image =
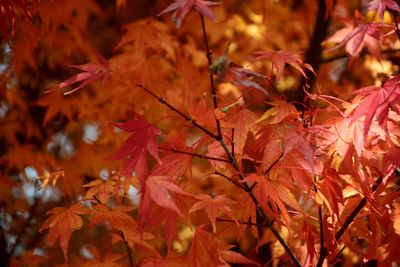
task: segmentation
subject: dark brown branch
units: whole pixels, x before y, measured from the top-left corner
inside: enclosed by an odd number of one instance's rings
[[[305,55],[304,62],[310,64],[313,68],[316,74],[318,70],[320,65],[323,49],[321,44],[326,38],[328,34],[328,29],[330,25],[331,19],[331,15],[326,18],[327,6],[325,0],[318,0],[318,10],[317,17],[314,24],[314,30],[310,39],[308,48]],[[309,78],[308,81],[303,77],[300,83],[296,98],[300,102],[304,102],[307,93],[303,89],[307,82],[311,88],[306,89],[308,93],[312,93],[312,86],[315,80],[314,74],[310,71],[306,70],[307,77]],[[335,0],[331,8],[335,7]],[[303,106],[299,106],[300,109],[303,109]]]
[[[342,236],[348,228],[353,221],[354,221],[356,217],[362,209],[363,209],[367,202],[367,198],[363,196],[363,198],[347,218],[343,224],[339,229],[335,235],[336,242],[337,241],[339,241]],[[326,248],[324,248],[321,252],[319,260],[323,262],[326,257],[328,252]],[[378,188],[382,181],[382,178],[380,177],[372,188],[372,191],[375,192],[377,188]]]
[[[344,233],[348,228],[349,226],[354,220],[358,214],[360,212],[367,202],[367,198],[365,197],[363,197],[363,198],[360,202],[355,208],[351,214],[350,214],[341,227],[335,235],[335,239],[338,241]],[[377,188],[378,188],[382,181],[382,180],[381,176],[377,181],[375,185],[372,187],[372,191],[375,192]]]
[[[201,14],[200,14],[202,29],[204,44],[205,44],[206,54],[208,62],[208,67],[210,68],[212,64],[212,54],[209,48],[209,45],[206,30],[204,18],[205,17]],[[210,87],[211,95],[213,102],[213,106],[214,110],[218,110],[218,103],[215,84],[212,72],[209,70]],[[218,137],[218,139],[222,139],[222,134],[220,122],[218,118],[215,118]]]
[[[254,223],[241,221],[235,220],[237,221],[235,221],[231,219],[222,219],[218,218],[215,220],[223,222],[230,222],[234,223],[239,222],[237,223],[251,226],[268,226],[265,223],[261,224]]]
[[[129,261],[130,267],[134,267],[133,258],[130,248],[127,241],[126,240],[124,235],[123,232],[120,232],[120,236],[122,239],[128,254]]]
[[[258,199],[253,192],[251,186],[247,182],[243,182],[244,189],[247,193],[255,205],[259,216],[266,224],[266,225],[271,231],[275,237],[285,250],[288,255],[292,259],[295,266],[301,267],[300,261],[297,258],[293,251],[289,247],[285,240],[282,237],[275,227],[274,228],[273,222],[268,216],[264,209],[262,208],[261,204]],[[224,141],[221,139],[219,142],[230,160],[232,167],[238,172],[240,180],[242,181],[244,180],[244,176],[241,172],[237,162],[231,153]]]
[[[199,158],[211,160],[224,162],[228,163],[230,162],[226,159],[219,158],[207,156],[205,155],[194,153],[186,151],[180,150],[173,148],[168,148],[159,146],[158,148],[162,150],[171,151],[169,152],[175,153],[188,155]]]
[[[234,134],[235,128],[232,128],[231,135],[231,152],[234,157],[235,157],[235,143]]]

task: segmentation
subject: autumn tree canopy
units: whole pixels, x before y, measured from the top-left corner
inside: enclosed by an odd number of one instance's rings
[[[219,2],[199,0],[0,0],[0,266],[155,266],[400,266],[400,182],[399,178],[400,154],[400,8],[398,0],[224,0]]]

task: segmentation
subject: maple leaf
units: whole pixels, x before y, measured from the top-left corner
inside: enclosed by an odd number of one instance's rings
[[[123,232],[124,229],[129,228],[133,230],[137,228],[137,224],[133,219],[128,213],[134,209],[133,207],[125,206],[119,206],[113,209],[110,208],[102,204],[98,204],[93,207],[92,215],[90,221],[90,226],[101,223],[106,222],[114,230],[119,230]]]
[[[64,171],[47,172],[45,169],[43,175],[37,177],[38,179],[43,180],[41,187],[41,189],[44,189],[47,185],[51,183],[53,187],[54,186],[55,186],[57,182],[60,177],[65,177],[65,175]]]
[[[343,204],[343,192],[341,184],[339,183],[342,179],[336,171],[336,170],[332,168],[326,167],[323,173],[323,180],[317,181],[316,185],[318,190],[317,191],[317,195],[326,205],[331,214],[336,214],[339,218],[339,204]]]
[[[68,249],[68,245],[72,232],[72,231],[80,229],[82,227],[83,223],[82,219],[80,215],[87,214],[91,211],[86,207],[83,206],[79,203],[78,203],[66,208],[62,207],[58,207],[51,210],[48,213],[50,216],[44,223],[40,229],[40,231],[50,228],[47,238],[48,244],[53,245],[58,239],[59,241],[66,260],[68,259],[67,254]]]
[[[357,26],[348,26],[336,32],[330,37],[325,41],[327,42],[340,43],[327,51],[331,51],[336,49],[344,45],[347,53],[353,57],[358,57],[363,48],[367,47],[372,54],[377,58],[380,58],[380,48],[383,36],[381,29],[384,28],[388,28],[388,25],[373,22],[369,23],[359,22]]]
[[[46,113],[43,121],[43,125],[46,125],[50,121],[60,114],[65,115],[71,122],[73,119],[73,113],[76,109],[76,107],[81,103],[77,99],[71,98],[64,98],[60,93],[56,92],[50,92],[39,99],[38,105],[47,107]]]
[[[389,110],[391,108],[400,113],[400,75],[385,82],[382,87],[372,86],[366,87],[358,90],[354,93],[365,97],[355,109],[353,115],[351,122],[353,123],[359,119],[360,117],[365,116],[364,129],[363,133],[364,135],[364,140],[366,140],[369,131],[374,118],[375,118],[379,125],[388,133],[388,129],[387,126]]]
[[[234,137],[236,153],[242,154],[244,149],[249,132],[254,134],[257,132],[258,128],[254,123],[258,117],[254,113],[249,110],[244,108],[240,108],[240,110],[233,115],[233,116],[229,118],[228,122],[235,126],[234,131]]]
[[[31,7],[32,4],[37,4],[39,0],[30,1],[26,0],[2,0],[0,3],[0,31],[1,35],[0,38],[0,42],[4,38],[5,42],[9,42],[9,29],[11,32],[11,36],[14,35],[15,25],[16,20],[20,17],[26,17],[32,20]]]
[[[150,199],[155,203],[160,206],[171,210],[175,212],[180,216],[183,216],[182,213],[173,200],[171,192],[182,195],[186,196],[190,196],[192,195],[184,191],[178,186],[172,182],[165,176],[150,176],[146,181],[145,193],[144,194],[142,206],[142,210],[144,214],[148,214],[150,206]]]
[[[214,234],[216,231],[216,218],[219,213],[225,213],[230,217],[238,224],[231,210],[230,205],[235,205],[236,202],[224,196],[217,196],[213,198],[212,196],[202,194],[195,197],[200,200],[194,204],[190,209],[189,213],[195,212],[199,210],[205,210],[206,213],[212,225]]]
[[[257,183],[255,187],[255,191],[258,196],[261,203],[267,202],[268,200],[275,204],[280,210],[287,224],[289,224],[290,218],[287,212],[285,204],[297,210],[300,210],[300,208],[295,197],[291,191],[293,187],[287,180],[277,179],[270,179],[266,177],[255,174],[251,174],[246,176],[243,182],[248,182]]]
[[[303,68],[307,68],[315,74],[312,67],[308,64],[303,62],[298,55],[298,54],[292,51],[287,51],[281,50],[276,52],[264,51],[257,51],[251,54],[250,57],[253,61],[256,61],[268,59],[272,61],[272,65],[275,70],[276,81],[280,80],[284,68],[287,63],[299,71],[303,76],[303,77],[307,78],[307,76],[303,69]]]
[[[148,123],[145,118],[138,114],[134,114],[134,119],[132,120],[121,123],[113,123],[114,126],[126,132],[130,132],[132,134],[127,139],[110,159],[117,160],[124,159],[124,164],[122,174],[128,177],[130,177],[135,168],[143,187],[145,172],[144,168],[147,164],[146,156],[148,152],[151,155],[159,162],[161,161],[158,155],[158,151],[156,139],[156,136],[161,134],[161,131],[153,125]]]
[[[175,2],[168,6],[168,7],[158,14],[158,16],[162,15],[166,13],[174,11],[173,16],[173,20],[178,28],[181,26],[184,20],[192,8],[196,9],[200,14],[206,16],[212,20],[216,22],[216,18],[212,11],[207,7],[209,6],[221,4],[218,2],[214,2],[202,0],[175,0]]]
[[[383,19],[384,13],[385,11],[389,9],[393,11],[400,12],[400,9],[397,3],[393,0],[372,0],[368,5],[368,10],[377,10],[377,12],[381,20]]]
[[[175,59],[175,54],[177,46],[177,42],[169,32],[169,28],[163,23],[153,18],[148,18],[150,19],[136,21],[128,24],[123,27],[126,32],[121,39],[114,49],[117,50],[128,45],[132,45],[132,50],[136,51],[140,53],[145,53],[149,48],[160,54],[164,51],[168,56],[170,58]]]
[[[82,72],[75,75],[66,80],[59,84],[58,88],[63,88],[74,84],[79,82],[83,82],[81,84],[69,91],[64,93],[65,96],[79,90],[93,82],[100,80],[105,81],[110,73],[110,69],[108,61],[100,55],[98,53],[97,57],[100,64],[93,63],[89,63],[81,65],[72,65],[71,67],[81,70]]]
[[[249,264],[251,265],[262,266],[256,262],[251,260],[236,252],[229,250],[234,246],[220,244],[216,238],[211,234],[204,230],[202,226],[195,229],[196,230],[194,235],[189,253],[189,261],[193,267],[214,266],[223,267],[227,267],[232,266],[228,262],[236,264]]]
[[[110,179],[109,179],[105,181],[100,179],[97,179],[87,184],[83,185],[83,187],[90,187],[88,191],[86,193],[84,198],[86,199],[90,199],[94,196],[96,195],[98,200],[103,204],[105,204],[109,199],[112,195],[113,192],[114,194],[116,182]]]
[[[266,120],[266,123],[270,124],[274,124],[279,123],[283,121],[292,121],[297,118],[298,118],[299,114],[295,106],[287,102],[283,101],[277,101],[273,102],[269,102],[268,104],[272,105],[273,107],[267,110],[255,123]]]

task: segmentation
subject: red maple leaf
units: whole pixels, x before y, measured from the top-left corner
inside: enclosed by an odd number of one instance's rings
[[[254,61],[263,60],[268,59],[272,61],[272,65],[275,70],[276,80],[279,80],[283,72],[285,65],[288,64],[295,68],[306,78],[307,78],[306,74],[302,68],[306,68],[313,72],[314,72],[312,66],[308,64],[303,62],[300,58],[298,54],[292,51],[285,51],[281,50],[276,52],[266,51],[259,51],[252,53],[251,58]]]
[[[154,157],[159,163],[161,161],[158,155],[158,151],[156,139],[156,136],[161,134],[161,131],[155,126],[148,123],[140,114],[134,114],[134,119],[132,120],[121,123],[113,123],[114,126],[126,132],[132,133],[129,137],[111,158],[114,160],[124,160],[124,164],[122,174],[130,177],[135,169],[143,186],[144,184],[144,177],[147,170],[143,169],[147,166],[147,161],[146,157],[148,153]]]
[[[182,25],[182,23],[192,8],[196,9],[200,14],[209,17],[211,20],[216,21],[216,18],[212,11],[207,7],[209,6],[221,4],[219,2],[215,2],[200,0],[177,0],[169,6],[157,15],[159,16],[166,13],[174,11],[173,16],[173,20],[178,28]]]
[[[81,70],[82,72],[75,75],[71,77],[63,82],[59,84],[59,88],[63,88],[74,84],[79,82],[83,82],[73,89],[69,91],[64,93],[64,95],[70,94],[88,85],[93,82],[100,80],[104,81],[108,77],[110,70],[108,61],[100,55],[97,55],[100,64],[93,63],[89,63],[81,65],[72,65],[71,67]]]
[[[388,133],[387,125],[389,112],[390,107],[400,113],[400,75],[385,82],[382,87],[372,86],[366,87],[354,92],[358,95],[365,97],[355,110],[351,122],[353,123],[359,119],[360,117],[365,116],[364,129],[364,139],[366,139],[368,133],[371,127],[374,117],[379,125]]]
[[[369,3],[368,8],[368,10],[377,10],[377,12],[381,20],[383,19],[384,13],[387,9],[389,9],[395,11],[400,12],[400,9],[397,3],[393,0],[373,0]]]
[[[335,32],[332,36],[328,38],[326,42],[338,43],[339,44],[327,51],[331,51],[336,49],[344,45],[347,53],[353,57],[358,57],[363,48],[367,47],[372,54],[377,58],[381,57],[380,56],[380,49],[383,36],[381,29],[385,28],[389,28],[390,26],[380,23],[366,23],[361,21],[357,22],[356,26],[351,25]]]
[[[171,181],[167,176],[150,176],[146,181],[145,191],[141,208],[144,216],[148,215],[151,206],[150,201],[151,200],[158,205],[165,208],[176,212],[179,216],[183,215],[181,211],[173,199],[171,192],[185,196],[191,196],[190,194],[184,191],[178,186]]]

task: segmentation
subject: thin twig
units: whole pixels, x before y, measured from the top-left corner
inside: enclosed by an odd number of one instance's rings
[[[230,177],[229,177],[224,174],[217,171],[214,171],[214,173],[212,173],[223,177],[238,187],[243,190],[245,190],[241,183],[238,182],[234,180]]]
[[[223,222],[229,222],[236,223],[236,222],[240,224],[248,225],[253,226],[268,226],[265,223],[261,224],[254,223],[241,221],[235,220],[237,221],[235,221],[231,219],[222,219],[218,218],[215,220]]]
[[[247,193],[255,205],[258,213],[261,218],[266,224],[266,225],[271,231],[275,237],[285,250],[286,252],[293,261],[295,266],[302,267],[300,262],[294,253],[289,247],[285,240],[282,237],[275,227],[274,228],[273,222],[262,207],[258,199],[253,192],[251,186],[247,182],[243,182],[244,189]],[[240,169],[236,160],[232,155],[225,142],[221,139],[219,142],[230,160],[232,167],[238,172],[240,180],[243,181],[245,178]]]
[[[168,148],[159,146],[158,149],[169,151],[173,153],[183,154],[188,155],[199,158],[211,160],[224,162],[228,163],[230,162],[226,159],[219,158],[207,156],[202,154],[199,154],[191,152],[180,150],[173,148]]]
[[[205,46],[209,69],[211,67],[212,63],[212,54],[209,48],[209,45],[206,30],[205,24],[204,17],[201,13],[200,15],[202,28],[203,38]],[[213,102],[213,106],[214,110],[218,110],[218,103],[215,85],[214,79],[211,70],[209,70],[210,87],[211,95]],[[217,117],[215,118],[218,137],[218,139],[216,140],[222,139],[222,132],[220,122],[218,118]]]
[[[235,143],[234,134],[235,128],[232,128],[231,135],[231,152],[234,157],[235,157]]]
[[[173,111],[189,122],[191,124],[199,129],[212,138],[217,140],[220,138],[219,137],[201,125],[196,122],[195,120],[173,106],[171,104],[161,97],[160,97],[143,85],[134,81],[130,80],[132,82],[137,86],[155,98],[162,104],[166,106]]]
[[[296,266],[300,267],[301,265],[299,261],[284,239],[282,237],[273,225],[273,223],[268,216],[265,211],[262,207],[259,201],[252,191],[252,189],[247,182],[243,182],[244,189],[248,194],[254,203],[256,207],[257,211],[267,226],[278,240],[295,264]],[[222,133],[219,119],[216,117],[216,122],[218,134],[216,139],[224,150],[233,168],[238,172],[240,180],[243,181],[245,176],[241,173],[239,166],[233,153],[228,148],[222,137]],[[203,33],[204,40],[206,49],[208,62],[210,67],[212,63],[212,56],[209,47],[204,20],[204,16],[200,15]],[[214,109],[218,109],[218,105],[215,87],[213,76],[210,70],[211,95],[212,94]]]

